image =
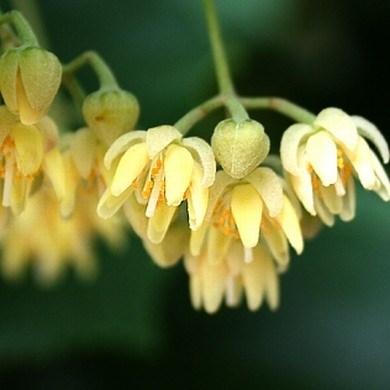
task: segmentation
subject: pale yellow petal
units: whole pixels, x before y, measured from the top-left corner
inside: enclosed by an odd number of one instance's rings
[[[355,124],[358,130],[359,134],[373,143],[377,148],[384,163],[388,163],[390,157],[388,144],[386,140],[382,134],[376,126],[365,118],[358,116],[353,116],[351,117]]]
[[[256,190],[260,196],[266,206],[270,216],[273,217],[280,213],[283,206],[283,192],[282,181],[272,169],[265,167],[261,167],[254,170],[251,174],[247,176],[245,180],[253,186]]]
[[[340,214],[340,219],[343,221],[348,222],[352,220],[355,216],[356,208],[356,199],[355,186],[353,177],[350,177],[348,181],[347,186],[346,194],[343,198],[343,208]]]
[[[320,186],[320,191],[322,198],[323,202],[332,214],[339,214],[341,211],[343,207],[343,201],[342,197],[338,196],[336,192],[335,187],[333,186],[326,187]]]
[[[201,279],[200,275],[196,274],[192,274],[194,275],[190,275],[189,284],[191,302],[194,309],[199,310],[202,308],[202,286]]]
[[[300,146],[308,137],[314,130],[311,125],[303,124],[294,124],[287,129],[284,133],[281,142],[280,152],[282,164],[285,170],[290,173],[294,175],[298,175],[300,171],[300,166],[298,158],[298,151]]]
[[[149,161],[149,157],[147,152],[147,148],[145,143],[141,142],[134,145],[129,148],[123,155],[120,159],[113,178],[110,188],[111,192],[114,196],[118,196],[124,192],[137,178],[140,175],[147,165]]]
[[[262,235],[266,243],[277,263],[282,266],[286,266],[289,262],[290,258],[289,253],[288,243],[285,235],[282,230],[271,221],[266,218],[264,218],[262,222]]]
[[[371,155],[372,166],[374,170],[376,176],[379,183],[379,188],[375,190],[381,198],[385,201],[389,201],[390,199],[390,183],[389,178],[386,173],[384,169],[377,156],[372,152]]]
[[[324,204],[320,198],[319,196],[315,196],[314,199],[314,205],[318,216],[321,220],[326,226],[331,227],[335,224],[335,220],[334,216]]]
[[[148,220],[145,214],[145,205],[138,203],[134,195],[131,195],[128,199],[124,204],[123,208],[124,214],[135,233],[142,238],[145,239],[147,230]]]
[[[335,184],[337,180],[337,176],[338,172],[337,167],[337,150],[336,145],[330,136],[324,131],[320,131],[308,139],[306,146],[306,151],[308,160],[324,186]]]
[[[210,314],[215,313],[218,309],[222,302],[224,294],[227,275],[227,270],[226,265],[222,262],[215,264],[211,265],[207,262],[205,262],[202,268],[202,283],[203,301],[206,312]]]
[[[104,219],[107,219],[113,216],[127,200],[131,194],[133,190],[130,186],[126,191],[124,191],[121,195],[117,197],[113,195],[110,191],[110,189],[106,189],[99,201],[97,208],[97,212],[98,216]]]
[[[152,159],[159,153],[164,150],[167,146],[173,142],[181,139],[182,135],[175,127],[168,125],[162,125],[157,127],[151,128],[146,132],[146,140],[147,148],[149,156]]]
[[[149,220],[147,230],[147,237],[152,243],[159,244],[164,238],[177,208],[176,207],[168,206],[163,203],[157,207],[153,216]]]
[[[186,148],[176,145],[170,145],[165,152],[164,161],[165,187],[165,195],[168,206],[178,206],[182,201],[191,181],[193,171],[194,161],[192,155]]]
[[[198,256],[200,253],[202,249],[206,234],[209,227],[208,224],[203,223],[198,229],[194,231],[194,230],[191,231],[190,242],[190,253],[194,256]]]
[[[82,128],[73,134],[71,141],[71,146],[70,148],[72,157],[77,168],[81,176],[86,179],[90,176],[93,164],[96,157],[97,145],[97,141],[96,137],[92,131],[88,128]]]
[[[18,123],[12,130],[12,136],[15,142],[16,158],[18,169],[23,175],[28,175],[36,173],[40,167],[43,159],[43,139],[41,134],[37,128],[33,126],[26,126]]]
[[[259,195],[252,185],[248,184],[236,185],[232,191],[231,208],[232,214],[238,230],[241,240],[245,248],[251,248],[257,245],[259,238],[260,227],[262,216],[263,203]]]
[[[197,162],[194,162],[193,170],[190,187],[189,188],[187,201],[188,205],[189,223],[191,229],[196,231],[200,227],[204,220],[206,213],[208,204],[209,194],[209,189],[202,185],[202,170],[200,166]]]
[[[374,189],[377,182],[376,176],[372,164],[372,153],[366,141],[361,137],[360,137],[354,153],[350,153],[346,151],[347,156],[351,163],[358,176],[361,183],[364,188],[370,190]]]
[[[288,240],[292,246],[298,254],[302,253],[304,244],[301,230],[298,218],[296,212],[288,198],[284,195],[284,202],[282,212],[275,218],[278,222],[286,235]]]
[[[66,176],[64,163],[63,158],[58,148],[53,148],[50,152],[46,153],[43,165],[45,173],[48,177],[52,185],[58,199],[62,199],[64,197],[66,189]]]
[[[182,144],[186,147],[191,151],[196,154],[198,162],[200,163],[202,170],[202,176],[201,185],[204,187],[209,187],[213,184],[215,180],[216,168],[216,163],[215,159],[214,154],[210,145],[204,140],[198,137],[190,137],[182,139]]]
[[[242,297],[243,291],[243,286],[242,281],[240,277],[233,277],[229,275],[229,276],[226,283],[226,291],[225,295],[226,303],[228,307],[235,307],[239,305]]]
[[[174,223],[169,229],[163,240],[160,244],[155,244],[148,240],[143,241],[145,248],[155,263],[161,267],[166,268],[175,265],[185,253],[188,242],[189,232],[185,225],[180,223]]]
[[[2,144],[4,140],[10,132],[10,131],[18,122],[18,120],[17,116],[11,113],[6,106],[0,106],[0,145]]]
[[[326,108],[319,113],[315,121],[314,120],[314,125],[323,129],[331,133],[334,138],[342,145],[349,150],[352,151],[354,150],[357,144],[358,140],[358,134],[357,129],[354,122],[350,116],[343,111],[337,108]]]
[[[232,241],[232,237],[224,234],[217,228],[211,225],[208,232],[207,249],[207,254],[208,260],[210,264],[215,264],[219,263],[223,261],[228,251],[229,251],[230,245]]]
[[[146,131],[139,130],[135,131],[132,131],[121,136],[115,141],[112,144],[105,155],[104,160],[104,164],[109,171],[113,162],[113,161],[130,148],[133,144],[145,141],[146,137]]]

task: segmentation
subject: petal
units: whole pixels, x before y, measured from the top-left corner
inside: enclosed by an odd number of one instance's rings
[[[389,178],[379,160],[375,154],[371,152],[371,156],[372,166],[376,175],[376,176],[380,183],[380,188],[376,191],[383,200],[386,201],[390,200],[390,183]]]
[[[261,230],[262,232],[262,236],[264,239],[273,256],[279,265],[286,266],[289,262],[289,252],[288,243],[285,235],[282,230],[271,221],[266,218],[264,218],[262,222],[262,226]]]
[[[302,171],[302,172],[299,176],[295,176],[289,175],[289,179],[294,190],[297,196],[302,203],[305,209],[312,215],[316,215],[316,212],[314,208],[314,197],[312,183],[311,175],[306,171]]]
[[[147,236],[151,242],[157,244],[161,243],[165,236],[167,232],[174,215],[177,208],[176,207],[168,206],[164,203],[163,203],[157,207],[155,212],[153,216],[149,220],[147,230]]]
[[[218,309],[222,302],[223,297],[225,289],[225,285],[227,276],[227,268],[224,262],[219,262],[221,263],[211,265],[206,261],[203,265],[201,274],[202,280],[202,288],[204,305],[206,312],[210,314],[215,313]]]
[[[341,220],[346,222],[350,221],[354,218],[356,210],[356,199],[355,186],[353,177],[350,177],[348,181],[347,186],[346,194],[343,198],[343,208],[340,214],[340,216]]]
[[[202,306],[202,287],[200,275],[195,274],[190,276],[189,286],[190,290],[190,294],[192,306],[197,310],[200,310]]]
[[[277,175],[271,168],[262,167],[257,169],[247,176],[245,180],[251,184],[256,190],[264,202],[271,217],[273,217],[280,213],[283,206],[283,191],[281,179]]]
[[[6,106],[0,106],[0,145],[2,144],[4,140],[10,132],[10,131],[18,122],[17,116],[16,116],[9,111]]]
[[[41,134],[37,128],[33,126],[26,126],[18,123],[12,130],[12,136],[15,142],[16,158],[17,165],[19,170],[23,175],[27,175],[36,173],[40,167],[43,159],[43,139]]]
[[[208,233],[207,250],[208,260],[211,264],[215,264],[219,263],[224,260],[226,255],[229,250],[232,239],[232,236],[226,235],[221,232],[220,229],[213,227],[215,226],[210,226]]]
[[[137,202],[135,196],[130,196],[124,204],[123,210],[126,218],[131,226],[135,233],[143,239],[145,239],[147,230],[148,219],[145,215],[145,206]]]
[[[314,123],[315,126],[325,129],[335,137],[337,141],[350,151],[354,150],[357,144],[358,140],[358,133],[354,122],[350,116],[343,111],[337,108],[326,108],[319,113]]]
[[[332,214],[339,214],[341,211],[343,207],[343,201],[342,197],[338,196],[336,192],[335,187],[333,186],[326,187],[320,186],[320,191],[322,198],[323,201],[325,205],[329,210]]]
[[[109,171],[113,162],[116,158],[127,150],[135,143],[141,142],[146,139],[146,131],[137,130],[139,131],[132,131],[121,136],[115,141],[113,143],[107,151],[104,158],[104,164]]]
[[[366,119],[362,117],[358,116],[353,116],[351,117],[355,124],[358,129],[359,134],[367,139],[373,143],[377,148],[384,163],[389,163],[389,148],[386,140],[382,134],[377,127]]]
[[[304,141],[314,130],[311,125],[303,124],[294,124],[287,129],[284,133],[281,142],[280,152],[283,168],[288,172],[294,175],[298,175],[300,170],[298,158],[298,152],[300,144],[304,142]]]
[[[99,201],[97,208],[97,213],[100,218],[107,219],[113,216],[127,200],[131,194],[133,190],[130,186],[127,190],[117,197],[113,195],[110,191],[110,189],[106,189]]]
[[[372,190],[375,186],[377,182],[376,176],[372,164],[372,153],[366,141],[360,136],[358,143],[354,153],[352,153],[345,151],[347,156],[356,172],[362,185],[365,189]]]
[[[189,238],[188,229],[182,224],[177,223],[172,225],[165,236],[164,240],[159,244],[155,244],[148,240],[144,240],[143,243],[145,248],[155,263],[161,267],[166,268],[175,265],[184,254],[188,243],[188,236]]]
[[[182,144],[187,147],[190,151],[195,153],[203,171],[201,185],[205,187],[209,187],[215,182],[216,164],[214,154],[211,147],[207,142],[200,138],[196,137],[183,138]]]
[[[191,231],[190,244],[190,251],[191,255],[196,256],[200,254],[204,242],[205,236],[209,227],[208,224],[203,223],[198,229],[194,231],[194,230]]]
[[[193,172],[191,182],[189,189],[189,193],[187,201],[188,205],[189,222],[191,230],[196,230],[200,227],[204,220],[205,215],[207,210],[209,194],[209,189],[202,185],[202,170],[200,166],[197,162],[194,162]]]
[[[152,159],[159,153],[164,150],[167,146],[173,142],[182,138],[182,135],[175,127],[167,125],[162,125],[157,127],[151,128],[146,132],[146,142],[148,150],[149,156]]]
[[[95,154],[97,146],[97,140],[95,135],[90,129],[86,128],[82,128],[75,132],[71,140],[71,144],[70,148],[72,157],[77,168],[82,178],[86,179],[90,176],[95,157],[97,156]]]
[[[331,137],[324,131],[320,131],[309,138],[306,145],[306,151],[309,162],[320,179],[323,185],[326,186],[336,183],[338,171],[337,168],[337,149],[335,144]]]
[[[210,194],[207,211],[205,219],[206,222],[209,222],[217,205],[224,193],[227,187],[232,184],[236,182],[236,179],[234,179],[221,170],[216,173],[216,179],[214,184],[210,190]]]
[[[193,171],[194,161],[192,155],[186,148],[176,145],[170,145],[165,152],[164,161],[165,187],[165,193],[167,204],[171,206],[178,206],[183,200],[185,194],[190,184]]]
[[[239,305],[242,297],[243,291],[243,287],[241,279],[242,278],[229,276],[227,279],[226,286],[226,293],[225,295],[226,299],[226,303],[228,307],[235,307]]]
[[[320,198],[319,196],[315,196],[314,201],[315,208],[318,216],[321,220],[326,226],[331,227],[335,224],[335,220],[334,216],[324,204]]]
[[[287,238],[292,246],[298,254],[302,253],[304,244],[302,234],[300,227],[299,221],[295,210],[286,196],[284,196],[284,202],[282,211],[275,219],[277,220],[285,234],[286,234]]]
[[[54,148],[45,155],[43,166],[45,172],[53,186],[55,192],[58,199],[63,199],[66,189],[65,188],[66,184],[65,173],[65,168],[63,158],[58,148]]]
[[[120,159],[117,167],[110,187],[112,195],[118,196],[124,192],[137,178],[145,168],[149,161],[146,144],[143,142],[132,145],[123,155]]]
[[[252,248],[257,245],[259,239],[260,227],[262,216],[263,203],[259,195],[252,185],[248,184],[242,184],[234,187],[232,191],[231,208],[232,214],[238,230],[243,245],[247,248]]]

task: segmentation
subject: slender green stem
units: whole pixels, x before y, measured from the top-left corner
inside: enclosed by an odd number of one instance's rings
[[[10,23],[14,27],[18,37],[20,40],[22,45],[31,46],[39,46],[38,41],[30,25],[21,13],[18,11],[13,10],[4,14],[0,16],[0,24]]]
[[[240,97],[240,102],[248,109],[268,109],[273,110],[285,115],[294,120],[299,122],[311,124],[315,120],[315,115],[309,111],[301,107],[300,106],[285,99],[276,97]]]
[[[208,100],[204,102],[198,106],[192,109],[176,122],[174,126],[184,135],[198,122],[204,118],[213,111],[223,106],[225,102],[225,99],[219,95]]]
[[[108,89],[113,88],[119,88],[117,81],[111,70],[107,64],[100,55],[93,51],[88,51],[83,53],[77,57],[69,63],[63,66],[63,73],[65,78],[67,75],[76,73],[80,68],[87,64],[89,64],[96,74],[98,78],[100,84],[100,88]]]
[[[85,92],[76,79],[73,74],[65,74],[67,75],[63,75],[62,82],[63,84],[69,92],[77,108],[80,109],[86,96]]]
[[[249,117],[245,109],[237,98],[231,76],[226,56],[220,29],[215,5],[214,0],[203,0],[204,7],[208,28],[209,37],[211,45],[213,56],[216,74],[219,86],[220,94],[226,96],[226,106],[230,114],[238,123],[248,119]]]

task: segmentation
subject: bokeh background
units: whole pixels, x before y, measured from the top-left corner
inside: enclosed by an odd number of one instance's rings
[[[194,311],[190,305],[187,289],[187,278],[181,264],[170,270],[160,270],[148,258],[138,240],[130,235],[128,245],[114,253],[98,242],[100,272],[96,283],[82,283],[70,272],[52,289],[40,289],[28,278],[16,285],[0,280],[0,388],[72,389],[107,388],[122,382],[128,386],[184,388],[373,388],[384,389],[390,387],[390,273],[389,242],[390,210],[374,195],[360,192],[357,218],[349,224],[338,223],[308,244],[303,256],[293,258],[289,272],[282,277],[282,306],[275,314],[266,308],[251,314],[244,307],[234,310],[222,310],[213,316]],[[386,0],[244,0],[217,0],[238,89],[243,94],[285,96],[316,112],[325,107],[336,106],[371,119],[389,136],[390,80],[387,35],[390,16],[390,2]],[[35,2],[40,10],[49,45],[64,62],[87,49],[96,49],[108,60],[123,87],[134,92],[142,104],[141,127],[173,122],[192,107],[216,92],[212,63],[199,0],[114,0],[40,0]],[[264,122],[277,150],[281,132],[290,122],[273,114],[255,113],[255,117]],[[209,136],[217,116],[197,128],[205,137]],[[14,1],[29,12],[31,0]]]

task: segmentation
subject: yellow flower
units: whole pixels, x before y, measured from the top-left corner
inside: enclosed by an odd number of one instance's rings
[[[12,219],[3,234],[2,243],[1,269],[4,276],[9,279],[14,279],[20,276],[30,265],[38,282],[47,285],[52,284],[65,270],[68,265],[73,267],[81,277],[90,278],[96,274],[96,261],[93,249],[93,240],[96,234],[100,235],[117,249],[124,237],[122,224],[116,219],[103,222],[96,214],[97,195],[83,191],[79,191],[74,212],[71,218],[63,219],[60,215],[58,202],[54,193],[48,186],[42,186],[29,200],[23,213]]]
[[[355,192],[353,176],[357,177],[364,188],[375,192],[387,202],[390,198],[390,182],[377,156],[370,148],[366,139],[374,144],[378,149],[384,163],[389,162],[389,151],[387,143],[377,128],[371,123],[360,117],[351,117],[341,110],[336,108],[327,108],[319,113],[312,125],[304,124],[294,124],[284,133],[281,144],[281,156],[284,169],[288,172],[288,178],[298,197],[308,212],[313,215],[318,215],[324,223],[331,226],[334,222],[334,215],[339,215],[341,219],[347,221],[352,219],[355,214]]]
[[[253,260],[248,263],[242,259],[242,248],[240,242],[236,240],[225,255],[223,260],[218,263],[211,263],[207,249],[197,256],[187,255],[185,259],[185,266],[190,278],[190,293],[193,306],[197,309],[203,308],[210,314],[216,312],[224,299],[228,307],[235,307],[240,303],[243,293],[245,294],[248,308],[253,311],[260,308],[265,298],[270,308],[275,311],[279,304],[279,282],[276,267],[269,251],[265,245],[257,245],[253,250]]]
[[[5,207],[11,207],[14,214],[18,214],[23,210],[25,202],[30,192],[35,177],[39,174],[43,160],[45,151],[52,147],[56,143],[57,133],[56,124],[49,118],[44,118],[35,125],[24,125],[4,106],[0,106],[0,172],[2,192],[2,205]]]
[[[190,228],[194,230],[198,229],[202,222],[207,208],[208,198],[208,188],[213,184],[215,175],[215,161],[211,147],[202,139],[196,137],[184,138],[173,126],[161,126],[145,131],[133,131],[122,136],[115,141],[106,153],[104,161],[107,170],[113,169],[113,177],[99,203],[97,211],[100,217],[108,218],[115,214],[133,193],[139,203],[146,205],[145,214],[148,219],[147,238],[156,244],[162,241],[178,208],[183,201],[187,200]]]
[[[13,113],[20,116],[21,123],[25,125],[31,125],[37,123],[47,112],[57,92],[61,82],[62,67],[57,57],[52,53],[40,48],[34,47],[29,47],[25,48],[18,48],[9,50],[4,53],[0,60],[0,90],[4,100],[9,110]]]
[[[192,255],[197,256],[201,254],[203,246],[207,247],[208,257],[212,263],[219,263],[230,250],[232,244],[236,241],[240,241],[243,248],[242,256],[248,264],[253,259],[253,250],[258,244],[260,239],[266,243],[280,267],[285,268],[289,261],[288,241],[300,255],[304,245],[299,222],[299,207],[283,189],[284,184],[281,178],[276,175],[272,169],[265,167],[260,167],[241,180],[233,179],[222,170],[217,173],[215,183],[211,190],[209,206],[204,222],[200,229],[191,233],[190,250]]]

